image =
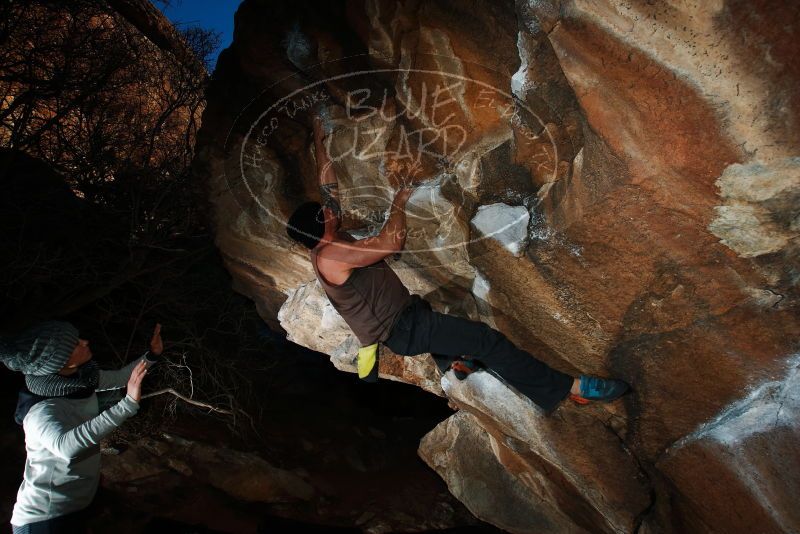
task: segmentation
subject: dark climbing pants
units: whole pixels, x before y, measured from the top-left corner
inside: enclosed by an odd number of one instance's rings
[[[505,381],[546,411],[550,411],[569,394],[573,378],[548,366],[527,352],[518,348],[501,333],[481,322],[468,320],[432,311],[430,304],[414,294],[412,303],[399,316],[385,344],[395,353],[401,355],[415,355],[427,352],[431,353],[442,371],[446,371],[452,360],[459,356],[468,356],[482,363]]]

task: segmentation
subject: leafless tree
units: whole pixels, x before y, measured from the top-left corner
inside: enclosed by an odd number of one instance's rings
[[[219,261],[205,219],[205,189],[193,179],[191,168],[195,138],[203,108],[209,58],[219,44],[217,34],[194,26],[150,37],[106,0],[72,0],[65,2],[34,0],[0,3],[0,186],[6,193],[0,213],[0,289],[3,297],[0,318],[5,329],[16,329],[40,318],[69,317],[84,324],[121,363],[144,345],[137,335],[156,320],[163,322],[174,352],[186,361],[180,367],[166,366],[174,380],[184,370],[198,369],[190,383],[214,402],[220,402],[235,412],[234,395],[248,388],[243,376],[259,365],[249,356],[255,344],[245,331],[246,323],[257,321],[251,306],[231,294],[227,276]]]

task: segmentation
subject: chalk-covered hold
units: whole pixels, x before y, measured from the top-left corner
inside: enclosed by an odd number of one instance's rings
[[[527,243],[527,231],[529,219],[528,210],[522,206],[511,206],[501,203],[497,203],[489,205],[480,206],[476,214],[471,221],[471,224],[477,232],[476,238],[491,238],[495,240],[515,256],[521,256]]]

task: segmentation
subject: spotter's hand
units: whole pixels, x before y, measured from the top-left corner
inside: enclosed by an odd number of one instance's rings
[[[161,326],[158,322],[155,327],[154,333],[151,339],[150,344],[150,352],[157,356],[161,355],[163,351],[163,344],[160,332],[161,332]]]
[[[143,359],[134,368],[127,384],[127,393],[132,399],[138,403],[141,399],[141,386],[143,379],[147,372],[146,363]]]

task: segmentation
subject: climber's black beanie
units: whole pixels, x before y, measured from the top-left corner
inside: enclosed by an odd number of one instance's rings
[[[311,201],[301,205],[296,209],[287,222],[287,233],[291,239],[301,243],[309,249],[314,248],[319,242],[325,232],[324,215],[321,206],[318,202]]]

